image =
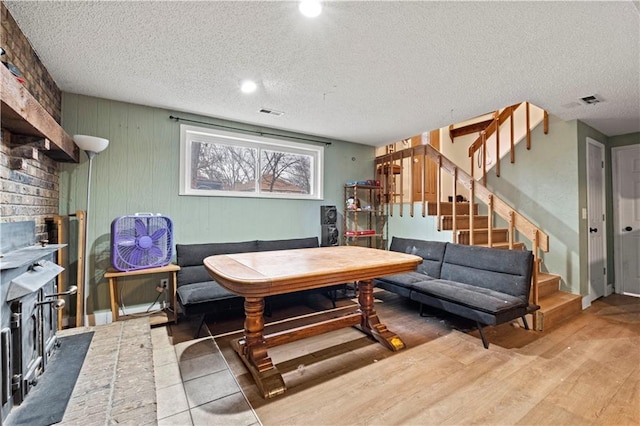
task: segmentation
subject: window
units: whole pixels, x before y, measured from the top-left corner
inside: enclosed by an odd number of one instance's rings
[[[301,144],[280,140],[185,125],[181,125],[180,176],[180,195],[255,197],[275,198],[322,199],[322,170],[324,147]]]

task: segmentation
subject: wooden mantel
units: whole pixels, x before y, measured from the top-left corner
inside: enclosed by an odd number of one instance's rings
[[[6,67],[0,65],[0,73],[2,90],[0,90],[1,98],[1,127],[12,133],[12,145],[40,140],[39,149],[44,154],[57,161],[64,162],[79,162],[79,149],[75,144],[72,139],[55,120],[26,89],[23,85],[19,83]]]

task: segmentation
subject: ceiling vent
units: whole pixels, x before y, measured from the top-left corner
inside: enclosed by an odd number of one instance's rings
[[[262,108],[258,111],[261,113],[277,116],[279,117],[280,116],[284,115],[284,112],[270,109],[266,108]]]
[[[593,105],[602,102],[601,98],[600,100],[596,95],[591,95],[589,96],[588,96],[580,98],[580,100],[584,103],[588,105]]]

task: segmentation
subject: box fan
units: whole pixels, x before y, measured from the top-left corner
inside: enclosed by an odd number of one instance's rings
[[[111,264],[118,271],[128,271],[165,266],[171,262],[173,243],[173,227],[171,219],[160,214],[156,215],[144,213],[137,213],[133,215],[120,216],[113,220],[111,226]]]

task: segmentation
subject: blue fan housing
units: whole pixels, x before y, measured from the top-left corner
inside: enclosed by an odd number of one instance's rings
[[[111,264],[117,271],[127,271],[152,268],[165,266],[171,262],[173,247],[173,225],[170,218],[162,215],[144,214],[139,213],[134,215],[120,216],[113,220],[111,226]]]

